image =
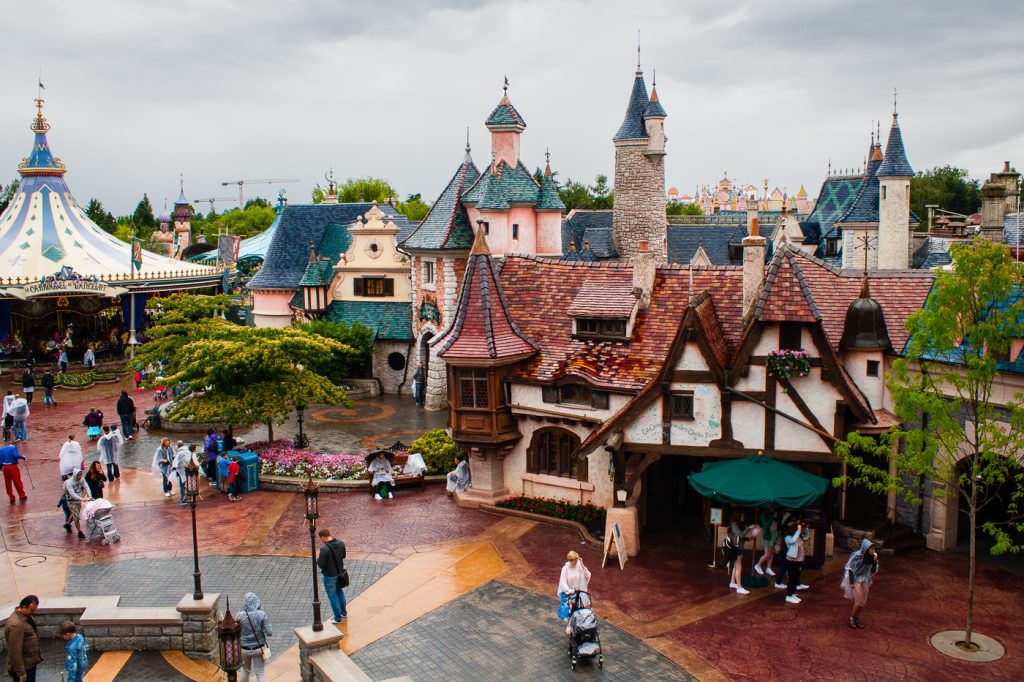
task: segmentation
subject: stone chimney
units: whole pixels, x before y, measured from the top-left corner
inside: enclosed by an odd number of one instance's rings
[[[639,299],[639,306],[641,310],[646,310],[649,306],[651,295],[655,281],[656,269],[656,255],[650,251],[648,240],[639,240],[637,252],[632,258],[633,292]]]
[[[748,231],[748,235],[756,233],[755,223],[757,223],[759,219],[759,214],[758,205],[756,200],[751,200],[747,202],[746,211],[746,224]]]
[[[1006,210],[1005,196],[1006,188],[1002,183],[994,180],[990,180],[981,187],[982,211],[982,220],[981,224],[982,236],[989,241],[1002,242],[1004,221]]]
[[[749,234],[742,240],[743,252],[743,315],[748,314],[760,293],[763,284],[765,273],[765,259],[766,239],[759,234],[759,219],[755,217],[750,221]]]

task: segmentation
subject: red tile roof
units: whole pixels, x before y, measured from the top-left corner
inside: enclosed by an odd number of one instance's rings
[[[567,312],[584,287],[601,287],[606,291],[619,291],[626,287],[632,289],[632,268],[623,263],[599,262],[594,263],[558,261],[524,256],[509,256],[504,261],[499,274],[510,314],[525,334],[539,345],[540,351],[516,372],[516,378],[527,381],[551,381],[570,375],[581,377],[598,386],[637,392],[660,372],[691,298],[706,290],[718,315],[721,331],[718,336],[729,353],[735,348],[740,336],[742,321],[742,270],[731,265],[694,269],[691,277],[688,267],[676,265],[660,267],[657,271],[649,310],[638,312],[631,339],[627,342],[581,340],[572,338],[572,320]]]
[[[608,282],[603,276],[585,280],[569,307],[568,314],[572,317],[605,318],[615,319],[628,318],[638,304],[638,298],[633,293],[633,286],[632,279],[620,281]]]

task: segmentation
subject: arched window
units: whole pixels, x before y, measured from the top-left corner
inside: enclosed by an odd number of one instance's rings
[[[570,431],[558,428],[551,428],[535,432],[527,456],[527,472],[571,478],[583,481],[587,480],[587,461],[573,456],[573,452],[580,446],[580,439]]]

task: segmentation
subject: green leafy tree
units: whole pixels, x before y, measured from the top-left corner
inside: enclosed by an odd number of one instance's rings
[[[1024,266],[1014,261],[1007,247],[979,240],[973,246],[953,244],[953,270],[939,272],[925,307],[908,318],[907,328],[912,334],[904,357],[896,360],[887,383],[902,426],[874,439],[854,432],[836,445],[836,452],[848,466],[848,477],[835,479],[836,486],[851,483],[881,494],[894,491],[915,505],[923,502],[918,480],[929,480],[934,484],[933,493],[944,503],[964,510],[969,518],[969,559],[965,648],[972,649],[978,520],[978,512],[990,505],[1006,505],[1006,523],[987,521],[981,527],[994,541],[991,554],[1022,551],[1021,534],[1024,530],[1024,474],[1017,458],[1024,449],[1024,405],[1020,393],[998,403],[992,399],[1001,382],[997,364],[1008,352],[1012,340],[1024,337]],[[1010,499],[999,499],[997,491],[1011,488]],[[874,462],[888,461],[896,473]]]
[[[219,215],[201,220],[193,219],[192,226],[193,233],[206,235],[208,243],[215,244],[218,234],[229,234],[247,238],[258,234],[270,227],[276,217],[276,209],[267,205],[265,200],[262,204],[252,201],[247,204],[245,209],[233,209]]]
[[[352,353],[337,353],[323,358],[312,366],[314,370],[336,383],[340,383],[345,379],[359,376],[372,352],[374,339],[374,331],[359,323],[337,323],[324,320],[318,320],[298,326],[304,331],[336,341],[350,349]]]
[[[409,452],[422,454],[425,463],[427,467],[427,473],[431,475],[440,475],[445,474],[454,469],[457,457],[464,454],[455,442],[444,429],[437,429],[423,434],[410,445]]]
[[[943,209],[970,216],[981,209],[980,182],[969,177],[967,170],[947,165],[920,172],[911,179],[910,196],[910,208],[922,222],[922,230],[927,227],[927,204],[937,205]]]
[[[421,222],[430,210],[430,205],[422,201],[420,193],[408,195],[406,201],[397,203],[396,210],[406,216],[410,222]]]
[[[593,208],[593,198],[587,186],[583,183],[569,179],[566,183],[559,188],[559,196],[562,202],[565,206],[567,212],[577,209],[585,210]]]
[[[140,347],[133,363],[140,366],[165,361],[163,383],[187,383],[197,392],[176,404],[168,416],[171,420],[190,419],[197,421],[225,420],[230,424],[267,423],[269,440],[273,440],[273,423],[284,423],[293,406],[302,409],[312,404],[352,405],[344,391],[314,369],[326,356],[353,351],[337,341],[296,328],[275,329],[239,327],[214,314],[229,301],[228,296],[200,297],[180,295],[159,300],[161,312],[148,331],[153,340]]]
[[[666,211],[667,215],[678,215],[699,216],[704,214],[702,210],[698,205],[691,203],[671,202],[667,204]]]
[[[387,181],[379,178],[364,177],[362,178],[351,178],[338,188],[339,201],[344,203],[376,201],[382,203],[398,195]]]
[[[116,231],[117,225],[117,221],[111,213],[105,210],[101,202],[93,197],[88,203],[85,210],[87,217],[103,229],[112,234]]]
[[[19,180],[12,180],[8,185],[0,185],[0,213],[2,213],[8,206],[13,199],[19,185]]]
[[[312,190],[311,195],[311,200],[313,204],[318,204],[323,203],[326,193],[319,185]]]
[[[153,209],[147,194],[144,194],[132,215],[131,220],[140,236],[148,237],[157,227],[157,223],[154,214]]]

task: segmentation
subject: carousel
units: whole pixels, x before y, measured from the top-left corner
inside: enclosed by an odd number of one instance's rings
[[[21,361],[45,361],[66,351],[70,362],[81,362],[87,348],[98,354],[118,355],[144,339],[146,301],[152,297],[182,291],[213,293],[221,287],[223,278],[220,269],[179,260],[142,250],[139,243],[130,244],[117,239],[92,222],[74,199],[65,182],[66,166],[52,154],[47,141],[48,124],[42,114],[43,102],[40,98],[31,128],[36,136],[30,155],[17,167],[21,178],[16,194],[0,218],[0,359],[6,364]]]

